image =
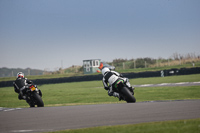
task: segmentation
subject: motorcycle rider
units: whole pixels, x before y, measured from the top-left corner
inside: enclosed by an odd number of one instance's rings
[[[102,71],[103,79],[102,79],[105,91],[106,90],[108,90],[108,95],[111,96],[118,97],[120,101],[121,99],[119,93],[113,91],[113,89],[118,82],[123,81],[123,82],[126,86],[132,93],[134,96],[134,88],[131,86],[128,78],[123,77],[123,75],[118,73],[119,72],[113,71],[111,71],[108,67],[104,67],[102,62],[99,67],[100,70]]]
[[[17,80],[16,78],[15,82],[13,82],[14,87],[15,91],[15,92],[19,94],[18,97],[19,100],[23,99],[26,100],[25,91],[26,91],[26,87],[28,84],[32,84],[33,82],[24,77],[24,73],[20,72],[18,73],[17,74]]]

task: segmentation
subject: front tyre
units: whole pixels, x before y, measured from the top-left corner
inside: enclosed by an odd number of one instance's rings
[[[135,103],[136,101],[135,97],[134,97],[128,89],[127,87],[123,87],[121,90],[121,92],[123,95],[127,103]]]
[[[38,93],[37,95],[36,91],[33,95],[34,100],[36,105],[38,106],[36,107],[44,107],[44,104],[42,99]]]

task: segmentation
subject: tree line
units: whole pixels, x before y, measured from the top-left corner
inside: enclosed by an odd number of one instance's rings
[[[194,53],[190,53],[185,55],[177,54],[179,53],[174,53],[170,58],[166,59],[159,57],[161,58],[155,59],[147,57],[145,58],[129,59],[130,60],[126,59],[118,58],[120,59],[115,59],[111,62],[109,62],[109,64],[115,66],[117,68],[126,69],[143,68],[161,66],[179,65],[189,63],[193,64],[192,63],[198,62],[200,61],[200,57],[198,54],[198,56]]]

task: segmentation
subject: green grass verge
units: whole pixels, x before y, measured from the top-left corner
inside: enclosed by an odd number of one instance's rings
[[[46,106],[61,106],[72,105],[91,104],[114,103],[119,102],[117,98],[109,97],[104,89],[101,81],[89,81],[87,82],[79,82],[56,84],[52,84],[39,86],[43,93],[43,100]],[[94,133],[103,133],[101,132],[112,133],[114,132],[125,133],[133,132],[138,133],[173,133],[200,133],[200,119],[195,119],[193,120],[186,120],[174,121],[158,122],[146,123],[130,125],[110,126],[97,127],[72,130],[59,131],[53,133]],[[170,100],[193,99],[200,99],[200,86],[178,86],[176,87],[146,87],[136,88],[135,95],[137,102],[159,100]],[[195,82],[200,81],[200,74],[193,74],[195,75],[175,76],[166,77],[146,78],[130,79],[130,83],[133,85],[148,84],[169,83],[184,82]],[[17,95],[14,91],[13,87],[4,87],[0,89],[0,107],[29,107],[24,100],[18,100]],[[120,103],[125,102],[121,101]]]
[[[67,73],[65,74],[59,74],[45,75],[35,75],[29,76],[25,75],[25,77],[31,80],[40,79],[44,79],[59,78],[68,77],[81,76],[85,76],[81,73]],[[0,82],[3,81],[11,81],[16,79],[16,76],[12,77],[0,77]]]
[[[128,73],[133,72],[135,73],[149,71],[158,71],[174,69],[187,68],[191,68],[193,67],[191,63],[187,64],[178,65],[168,66],[158,67],[146,68],[142,68],[130,69],[126,69],[118,68],[117,66],[116,71],[118,71],[120,73]],[[82,76],[86,76],[82,73],[84,72],[73,73],[75,72],[66,72],[68,73],[60,74],[44,75],[33,75],[29,76],[25,75],[25,77],[31,80],[40,79],[45,79],[58,78],[67,77]],[[0,77],[0,82],[3,81],[11,81],[16,79],[16,76],[12,77]],[[200,62],[196,62],[195,65],[195,67],[200,67]],[[97,75],[100,73],[92,73],[94,74],[90,74],[93,75]],[[75,67],[74,69],[76,69]]]
[[[130,83],[134,85],[150,84],[154,84],[167,83],[172,83],[187,82],[199,82],[200,80],[200,74],[194,74],[190,75],[183,75],[175,76],[159,77],[144,78],[130,79]]]
[[[41,89],[43,94],[43,99],[45,106],[59,106],[74,105],[91,104],[114,103],[122,103],[125,101],[118,101],[118,99],[113,97],[109,97],[103,87],[102,81],[90,81],[86,82],[77,82],[57,84],[51,84],[39,86],[39,89]],[[200,99],[200,86],[179,86],[175,87],[151,87],[135,88],[135,95],[137,102],[157,100],[170,100],[193,99]],[[147,84],[151,83],[153,84],[160,83],[173,82],[200,81],[200,73],[195,75],[178,76],[151,78],[147,78],[131,79],[130,82],[132,84]],[[18,100],[18,94],[14,92],[14,87],[4,87],[0,89],[0,107],[28,107],[28,104],[23,100]]]
[[[117,67],[116,69],[118,72],[122,73],[137,72],[135,73],[139,72],[152,71],[159,71],[166,70],[175,69],[188,68],[192,68],[192,64],[181,64],[183,65],[178,65],[166,66],[152,67],[143,68],[129,69],[122,69],[122,67],[120,68]],[[200,67],[200,62],[197,62],[195,65],[195,67]]]
[[[108,126],[107,126],[88,128],[79,129],[69,130],[60,131],[52,132],[48,132],[51,133],[199,133],[200,131],[200,119],[192,119],[188,120],[184,120],[170,121],[156,122],[146,123],[127,125]]]

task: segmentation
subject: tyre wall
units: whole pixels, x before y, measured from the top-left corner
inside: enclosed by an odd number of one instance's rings
[[[129,79],[136,78],[154,77],[162,77],[166,76],[181,75],[197,74],[200,73],[200,67],[197,67],[193,68],[188,68],[174,69],[159,71],[150,71],[135,73],[122,73],[123,76],[129,78]],[[88,75],[82,76],[68,77],[60,78],[44,79],[40,79],[32,80],[35,84],[39,85],[46,84],[66,83],[67,82],[74,82],[89,81],[102,80],[102,75],[100,74],[98,75]],[[0,87],[6,87],[13,86],[13,81],[4,81],[0,82]]]

